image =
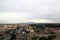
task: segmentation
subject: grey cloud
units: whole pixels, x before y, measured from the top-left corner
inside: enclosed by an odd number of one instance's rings
[[[59,16],[60,18],[60,0],[0,0],[0,14],[3,13],[3,14],[6,13],[14,13],[27,15],[28,16],[24,17],[25,20],[25,18],[30,20],[33,19],[46,19],[44,18],[49,19],[53,19],[60,20]],[[21,20],[20,18],[19,20]],[[0,19],[1,19],[1,18],[0,17]]]

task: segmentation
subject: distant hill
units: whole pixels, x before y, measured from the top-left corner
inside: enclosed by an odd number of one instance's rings
[[[24,23],[19,23],[22,24],[35,24],[35,22],[26,22]]]

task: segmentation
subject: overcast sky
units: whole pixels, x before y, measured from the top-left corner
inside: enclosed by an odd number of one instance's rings
[[[42,19],[55,20],[60,20],[60,0],[0,0],[0,23],[11,23],[24,22],[29,22],[31,20],[38,20]]]

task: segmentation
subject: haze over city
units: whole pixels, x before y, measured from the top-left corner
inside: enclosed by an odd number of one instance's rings
[[[49,21],[53,23],[60,23],[59,20],[60,20],[59,16],[60,18],[60,0],[0,0],[0,23],[15,23],[26,22],[43,22],[47,23],[45,22],[49,23]],[[43,21],[41,21],[41,20],[42,20]],[[44,22],[44,20],[45,20],[45,21]],[[47,22],[47,20],[48,20],[48,21]]]

